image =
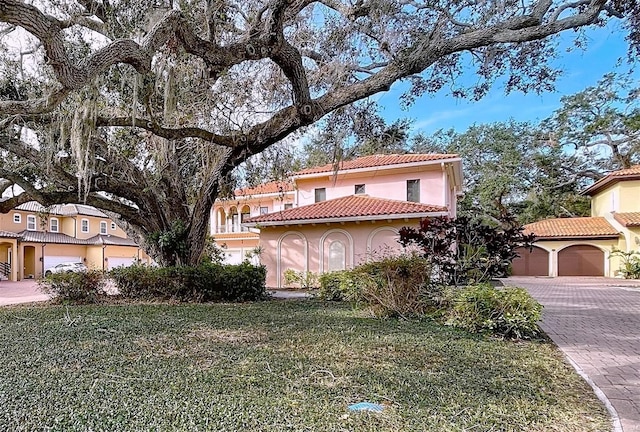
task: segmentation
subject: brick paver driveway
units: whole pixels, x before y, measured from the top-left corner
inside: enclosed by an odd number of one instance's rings
[[[601,278],[581,278],[571,277],[551,278],[513,277],[503,281],[508,285],[525,287],[544,307],[542,327],[567,356],[602,390],[617,412],[624,432],[640,432],[640,282]]]

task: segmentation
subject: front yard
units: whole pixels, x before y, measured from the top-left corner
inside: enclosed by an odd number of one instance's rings
[[[544,342],[508,342],[473,336],[426,321],[372,320],[344,305],[311,301],[274,301],[235,305],[132,305],[75,307],[53,306],[0,308],[0,430],[189,431],[491,431],[610,431],[608,415],[586,384],[571,369],[554,346]],[[348,405],[363,401],[386,404],[383,413],[348,412]]]

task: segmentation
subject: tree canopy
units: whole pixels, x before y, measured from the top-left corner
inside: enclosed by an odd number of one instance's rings
[[[504,1],[446,0],[388,0],[354,1],[269,0],[246,2],[227,0],[72,0],[64,2],[45,0],[32,4],[17,0],[0,0],[0,146],[3,156],[0,168],[1,190],[15,193],[0,203],[3,213],[31,199],[46,205],[64,202],[85,202],[109,212],[162,263],[197,263],[204,245],[209,210],[230,172],[244,161],[337,110],[387,89],[401,79],[413,84],[404,99],[409,103],[417,96],[449,86],[455,96],[481,98],[497,77],[505,77],[506,90],[548,90],[558,72],[547,61],[556,55],[555,34],[620,18],[629,38],[631,53],[638,49],[640,5],[636,0],[597,0],[573,1],[545,0]],[[472,69],[479,78],[471,87],[460,86],[455,78]]]

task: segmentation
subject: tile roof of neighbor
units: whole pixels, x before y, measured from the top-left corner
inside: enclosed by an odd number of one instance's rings
[[[16,233],[0,230],[0,238],[19,238],[20,236],[21,235]]]
[[[111,235],[105,235],[99,234],[87,239],[86,240],[87,244],[92,245],[105,245],[128,246],[139,246],[132,239]]]
[[[41,204],[35,201],[31,201],[20,205],[16,207],[16,210],[19,210],[31,212],[39,212],[43,210],[44,208]]]
[[[625,227],[636,227],[640,226],[640,212],[627,212],[625,213],[614,213],[614,218]]]
[[[537,238],[569,238],[618,237],[619,233],[615,228],[608,223],[604,217],[578,217],[574,218],[561,218],[541,220],[524,226],[524,234],[534,233]]]
[[[52,213],[54,212],[58,214],[66,216],[79,215],[93,216],[98,217],[102,217],[106,218],[108,217],[105,213],[98,209],[94,207],[88,205],[80,204],[66,204],[64,205],[54,206]]]
[[[233,193],[236,197],[240,196],[255,195],[263,194],[280,193],[286,192],[294,190],[293,184],[289,182],[283,181],[274,181],[262,184],[255,187],[250,187],[238,189]]]
[[[349,170],[365,168],[404,164],[419,162],[443,160],[447,159],[458,158],[459,154],[392,154],[388,155],[378,154],[358,158],[353,160],[342,161],[337,165],[338,170]],[[332,172],[336,170],[336,166],[331,163],[325,165],[304,169],[293,174],[293,177],[319,173]]]
[[[612,183],[615,183],[621,180],[640,180],[640,165],[635,165],[629,168],[611,172],[601,179],[597,181],[582,192],[583,195],[593,195],[606,186]]]
[[[25,230],[15,235],[20,237],[23,242],[66,244],[87,245],[105,245],[128,246],[138,246],[132,239],[109,235],[97,235],[87,239],[80,239],[72,237],[62,233],[55,233],[49,232]]]
[[[427,213],[438,213],[447,211],[446,207],[419,203],[376,198],[365,195],[351,195],[309,205],[271,213],[250,218],[246,222],[259,224],[264,223],[271,223],[276,224],[280,222],[312,223],[318,220],[343,219],[383,216],[390,216],[423,215]]]
[[[82,215],[108,218],[108,216],[100,210],[92,206],[81,204],[59,204],[51,206],[48,210],[48,213],[54,215],[67,216]],[[47,211],[46,207],[35,201],[30,201],[19,206],[15,209],[30,212],[40,212]]]
[[[26,230],[19,233],[23,242],[47,243],[58,244],[66,244],[87,245],[87,241],[82,239],[78,239],[67,235],[62,233],[57,233],[38,231],[32,231]]]

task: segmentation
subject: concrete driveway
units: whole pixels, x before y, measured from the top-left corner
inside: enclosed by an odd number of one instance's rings
[[[609,401],[616,429],[626,432],[640,432],[640,281],[598,278],[563,277],[555,278],[513,277],[502,281],[507,285],[519,286],[527,289],[544,307],[541,327],[585,376],[605,395],[605,405]]]
[[[41,292],[38,288],[36,280],[31,279],[14,282],[4,280],[0,281],[0,306],[24,303],[28,303],[48,300],[50,296]]]

